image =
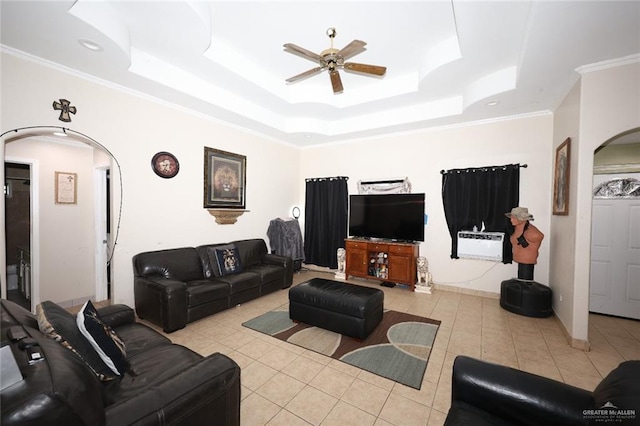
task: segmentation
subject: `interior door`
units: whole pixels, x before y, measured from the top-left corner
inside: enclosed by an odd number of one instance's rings
[[[32,278],[31,269],[32,265],[31,256],[31,214],[32,196],[31,167],[30,163],[14,162],[4,162],[5,172],[5,247],[7,270],[11,272],[13,277],[7,276],[7,293],[5,297],[28,310],[32,309]]]
[[[94,181],[95,207],[94,211],[95,217],[96,244],[95,261],[95,300],[100,301],[106,300],[110,298],[108,285],[109,281],[108,267],[108,195],[109,191],[108,178],[108,168],[104,167],[97,167],[94,171]]]
[[[616,199],[593,199],[591,264],[590,281],[590,311],[593,312],[631,318],[640,319],[640,199],[631,199],[620,198]]]

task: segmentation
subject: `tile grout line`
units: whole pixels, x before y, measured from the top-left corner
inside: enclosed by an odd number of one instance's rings
[[[618,349],[617,345],[614,345],[607,337],[607,333],[603,333],[600,329],[597,324],[594,324],[593,326],[612,349],[619,355],[621,359],[626,360],[628,359],[618,350]],[[625,327],[625,331],[627,331]]]
[[[558,364],[551,348],[544,333],[542,331],[537,321],[535,322],[536,326],[541,334],[546,347],[553,361],[555,367],[559,374],[562,379],[563,383],[567,384],[567,380],[563,374]]]

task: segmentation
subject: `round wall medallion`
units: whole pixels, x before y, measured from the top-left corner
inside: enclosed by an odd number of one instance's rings
[[[166,152],[158,152],[152,157],[151,164],[152,168],[157,175],[163,178],[172,178],[178,174],[179,170],[179,163],[177,159],[173,154]]]

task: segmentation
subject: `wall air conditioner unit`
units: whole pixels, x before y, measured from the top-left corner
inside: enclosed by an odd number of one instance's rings
[[[458,247],[457,253],[459,258],[476,259],[480,260],[503,261],[503,243],[505,234],[501,232],[458,231],[457,235]]]

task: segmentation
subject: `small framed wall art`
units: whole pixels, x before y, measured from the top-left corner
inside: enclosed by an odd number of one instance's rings
[[[206,147],[204,149],[204,208],[211,209],[221,208],[226,209],[245,209],[246,181],[246,156],[241,155]]]
[[[568,215],[569,211],[569,195],[570,173],[570,138],[568,138],[560,144],[556,150],[554,181],[553,206],[553,215]]]
[[[59,172],[55,172],[55,204],[77,204],[77,173]]]
[[[179,170],[179,163],[176,157],[171,153],[162,151],[157,153],[152,157],[151,164],[153,171],[159,176],[163,178],[173,178],[178,174]]]

